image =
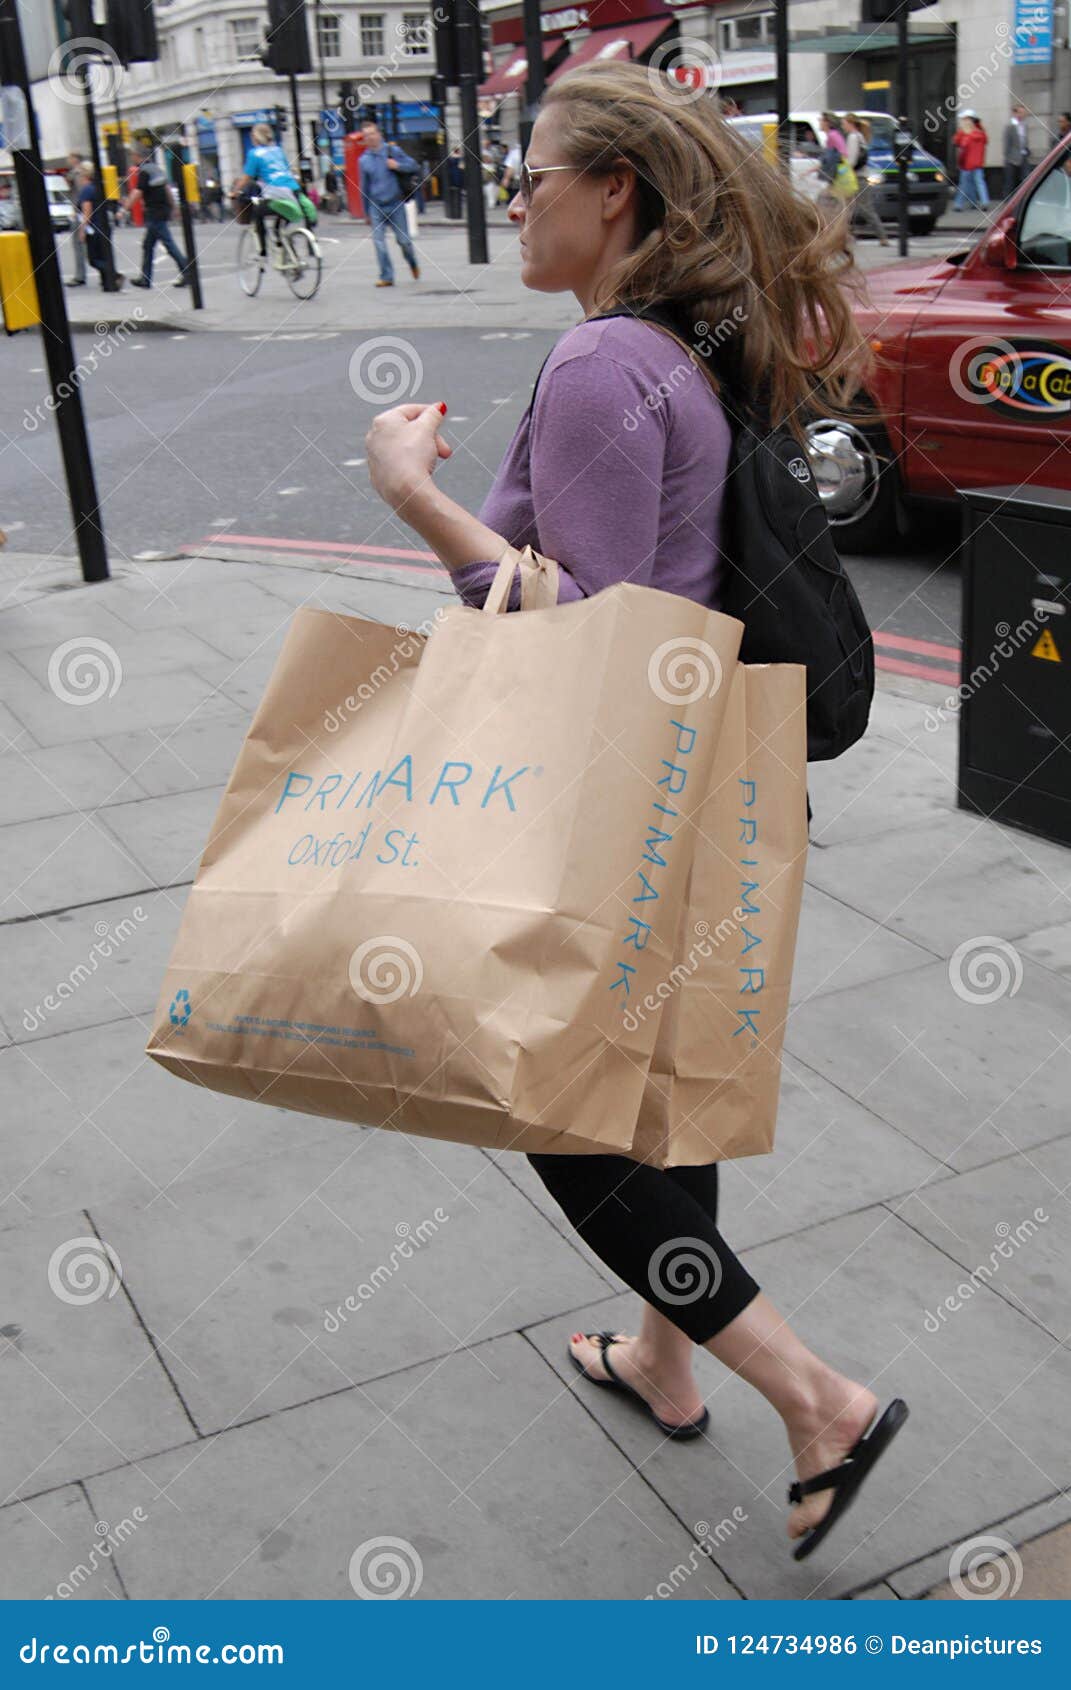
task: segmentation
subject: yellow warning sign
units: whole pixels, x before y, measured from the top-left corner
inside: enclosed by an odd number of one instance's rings
[[[1045,629],[1032,649],[1031,656],[1057,662],[1062,661],[1054,640],[1051,630]]]

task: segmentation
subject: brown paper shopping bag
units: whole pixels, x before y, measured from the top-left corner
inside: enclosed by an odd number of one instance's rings
[[[647,999],[636,998],[630,1017],[653,1013],[660,1023],[631,1155],[658,1166],[698,1164],[767,1152],[773,1147],[779,1093],[781,1054],[806,863],[806,670],[799,665],[738,665],[732,678],[716,758],[710,794],[702,810],[673,970]]]
[[[657,1029],[651,1020],[630,1029],[619,1004],[650,991],[672,966],[694,834],[691,818],[707,796],[723,709],[742,629],[738,622],[673,595],[622,583],[577,604],[557,605],[553,565],[527,554],[520,557],[523,615],[499,615],[519,556],[505,554],[484,614],[457,603],[439,612],[426,638],[322,610],[296,614],[219,809],[162,986],[148,1053],[177,1075],[220,1090],[306,1112],[487,1146],[547,1150],[624,1150],[630,1147]],[[680,701],[663,672],[693,651],[708,665],[713,682]]]

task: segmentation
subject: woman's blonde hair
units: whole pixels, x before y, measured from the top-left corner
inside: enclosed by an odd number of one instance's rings
[[[251,130],[251,140],[256,145],[268,145],[274,142],[274,131],[268,123],[256,123]]]
[[[638,243],[600,281],[590,315],[666,302],[699,334],[716,338],[715,387],[718,371],[742,400],[759,405],[774,426],[786,424],[800,435],[814,413],[850,414],[866,363],[866,344],[854,320],[850,291],[859,287],[845,214],[831,217],[796,192],[785,173],[755,150],[719,115],[713,97],[675,90],[667,78],[634,63],[604,62],[572,71],[549,88],[540,105],[551,117],[563,160],[596,176],[627,162],[636,175]]]

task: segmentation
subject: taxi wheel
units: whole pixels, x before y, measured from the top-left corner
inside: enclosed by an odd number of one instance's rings
[[[809,456],[815,479],[838,549],[845,552],[877,552],[888,548],[899,536],[902,526],[899,476],[896,460],[884,429],[877,423],[862,424],[825,418],[812,421],[807,428]]]

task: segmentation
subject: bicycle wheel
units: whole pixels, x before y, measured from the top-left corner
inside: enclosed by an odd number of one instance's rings
[[[264,271],[255,227],[248,227],[243,229],[239,239],[238,254],[238,270],[240,285],[247,296],[252,297],[256,295],[260,287]]]
[[[306,229],[291,229],[283,237],[286,258],[284,270],[289,286],[297,298],[305,300],[312,298],[318,289],[321,278],[322,261],[317,243]]]

